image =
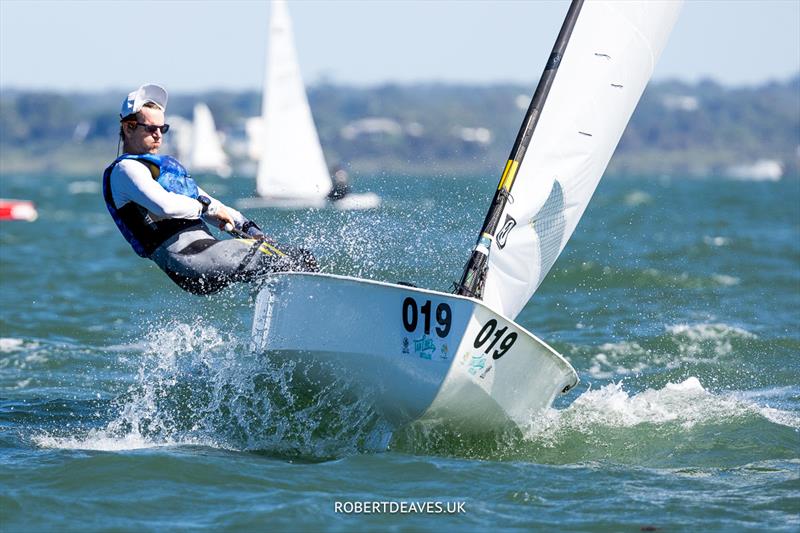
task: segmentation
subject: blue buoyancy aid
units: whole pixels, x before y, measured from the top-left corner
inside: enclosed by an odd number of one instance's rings
[[[103,193],[106,205],[119,230],[140,257],[149,257],[158,247],[175,234],[190,227],[203,225],[199,219],[167,219],[154,221],[145,207],[130,201],[119,209],[114,203],[110,183],[110,178],[113,168],[121,161],[125,159],[137,160],[148,166],[156,181],[167,191],[193,198],[198,197],[198,187],[187,171],[175,158],[165,155],[143,154],[123,154],[105,169],[103,176]]]

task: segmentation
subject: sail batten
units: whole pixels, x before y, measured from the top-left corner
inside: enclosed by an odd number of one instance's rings
[[[589,202],[648,81],[680,9],[681,2],[669,0],[625,1],[587,0],[581,9],[537,125],[531,135],[529,147],[514,178],[513,202],[505,205],[499,220],[513,219],[516,223],[505,235],[504,246],[493,246],[488,257],[483,299],[489,306],[511,318],[516,317],[537,289],[566,245]]]

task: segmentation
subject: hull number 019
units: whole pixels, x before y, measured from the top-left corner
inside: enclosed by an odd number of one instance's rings
[[[474,343],[474,348],[481,348],[488,343],[483,353],[489,354],[491,350],[497,346],[497,348],[492,355],[493,359],[497,360],[508,352],[508,351],[514,344],[518,336],[516,332],[512,332],[507,335],[508,325],[497,330],[497,320],[491,319],[481,328],[476,337]]]
[[[452,321],[452,312],[450,306],[446,303],[440,303],[436,306],[435,313],[432,313],[433,305],[430,300],[426,300],[423,305],[419,306],[414,298],[408,297],[403,301],[402,317],[405,330],[411,333],[416,331],[421,321],[423,328],[424,334],[430,335],[432,323],[434,319],[436,323],[435,331],[438,336],[443,338],[447,336],[450,330]]]

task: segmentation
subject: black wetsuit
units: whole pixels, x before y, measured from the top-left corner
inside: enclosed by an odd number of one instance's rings
[[[200,224],[196,229],[187,229],[180,231],[156,249],[150,257],[172,280],[185,290],[197,294],[209,294],[218,291],[233,282],[248,282],[270,273],[282,271],[319,271],[314,255],[303,249],[279,247],[267,242],[248,239],[216,239],[204,224]]]

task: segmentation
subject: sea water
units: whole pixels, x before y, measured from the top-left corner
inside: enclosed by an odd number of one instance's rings
[[[185,294],[148,261],[137,258],[118,233],[103,204],[98,176],[4,176],[0,180],[0,196],[35,200],[41,217],[33,223],[0,222],[0,531],[60,531],[510,529],[621,531],[660,530],[796,530],[800,529],[800,183],[795,178],[771,183],[673,177],[605,178],[567,248],[517,321],[563,353],[580,374],[581,384],[518,431],[470,436],[435,427],[392,429],[346,384],[313,391],[300,369],[280,365],[249,348],[253,295],[247,287],[235,287],[207,299]],[[253,210],[247,213],[279,242],[311,248],[327,272],[448,290],[460,276],[498,177],[442,176],[381,176],[356,179],[355,187],[382,195],[382,208],[366,212]],[[252,180],[199,178],[203,186],[227,203],[252,194]]]

